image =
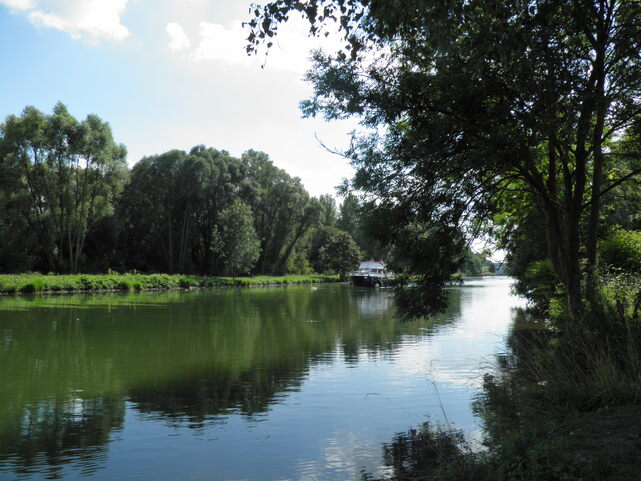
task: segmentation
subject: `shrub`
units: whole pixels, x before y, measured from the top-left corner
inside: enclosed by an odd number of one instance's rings
[[[641,272],[641,232],[621,229],[617,229],[610,234],[607,238],[599,242],[598,246],[600,259],[603,264],[625,271],[638,273]]]
[[[40,278],[35,278],[21,285],[18,290],[24,293],[38,293],[43,291],[46,285],[44,279]]]
[[[133,290],[134,287],[129,279],[123,279],[118,282],[116,288],[122,290],[129,291]]]

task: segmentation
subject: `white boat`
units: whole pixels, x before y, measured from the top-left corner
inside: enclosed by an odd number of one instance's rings
[[[350,278],[353,285],[365,287],[381,287],[389,284],[394,277],[393,273],[387,271],[385,264],[383,262],[379,262],[372,260],[361,262],[357,271],[355,271],[350,274]]]

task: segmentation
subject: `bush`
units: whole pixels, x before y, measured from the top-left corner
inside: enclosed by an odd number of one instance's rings
[[[46,284],[43,278],[36,278],[35,279],[28,281],[22,285],[18,288],[19,292],[26,293],[38,293],[42,292],[45,288]]]
[[[121,279],[118,283],[116,287],[117,289],[125,291],[130,291],[134,289],[134,287],[130,280],[126,279]]]
[[[629,272],[641,272],[641,231],[630,231],[622,229],[617,229],[610,234],[607,238],[599,242],[598,250],[601,262],[605,265]]]

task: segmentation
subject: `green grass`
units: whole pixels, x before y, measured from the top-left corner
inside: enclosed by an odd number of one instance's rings
[[[243,287],[277,285],[290,285],[335,282],[339,281],[339,276],[318,275],[257,276],[253,277],[214,277],[183,275],[129,273],[123,274],[110,273],[97,275],[81,274],[74,275],[8,274],[0,275],[0,293],[8,294],[21,293],[37,293],[115,290],[120,291],[134,291],[158,289],[178,289],[208,287]]]

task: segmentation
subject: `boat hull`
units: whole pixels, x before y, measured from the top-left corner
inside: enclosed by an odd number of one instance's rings
[[[381,287],[386,284],[385,280],[381,277],[371,276],[360,276],[356,275],[351,277],[351,281],[354,286],[363,287]]]

